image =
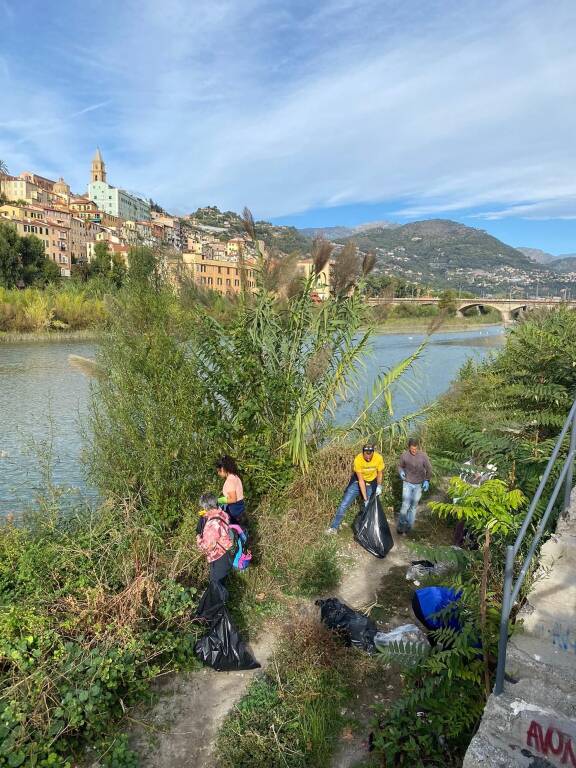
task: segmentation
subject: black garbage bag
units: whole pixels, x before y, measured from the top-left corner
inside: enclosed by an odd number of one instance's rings
[[[218,671],[248,670],[259,668],[260,664],[256,660],[245,644],[241,639],[237,630],[233,624],[226,608],[222,606],[219,616],[213,623],[207,635],[196,642],[195,649],[195,654],[200,661]]]
[[[392,548],[394,543],[379,497],[373,493],[368,503],[357,516],[353,524],[353,529],[356,541],[365,549],[378,558],[384,558]]]
[[[226,598],[226,590],[220,585],[211,581],[201,598],[198,606],[195,618],[199,619],[211,624],[219,618],[225,606]]]
[[[373,620],[360,612],[354,610],[336,598],[318,599],[316,603],[320,608],[322,622],[330,629],[334,630],[340,635],[347,646],[353,646],[368,651],[374,650],[374,638],[377,628]]]

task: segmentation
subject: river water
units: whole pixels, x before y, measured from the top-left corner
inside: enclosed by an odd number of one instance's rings
[[[70,500],[80,497],[91,498],[96,494],[87,485],[82,460],[82,424],[86,422],[90,393],[90,381],[79,371],[70,367],[68,360],[70,354],[94,358],[96,348],[93,343],[53,342],[37,343],[0,344],[0,514],[11,512],[18,514],[35,499],[43,486],[42,472],[49,462],[54,483],[66,487]],[[405,381],[406,386],[397,390],[394,401],[396,416],[409,413],[443,393],[468,358],[481,359],[503,342],[503,330],[500,326],[480,330],[436,334],[429,343],[424,354]],[[423,339],[422,334],[377,334],[372,341],[372,350],[359,376],[361,383],[358,393],[350,398],[339,410],[338,421],[346,421],[356,415],[378,374],[407,357]]]

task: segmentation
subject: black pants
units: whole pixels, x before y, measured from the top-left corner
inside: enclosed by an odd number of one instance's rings
[[[224,584],[224,581],[232,569],[233,563],[232,557],[230,553],[226,553],[221,557],[209,564],[210,581],[220,587],[221,587],[225,596],[226,600],[228,596],[228,592]]]

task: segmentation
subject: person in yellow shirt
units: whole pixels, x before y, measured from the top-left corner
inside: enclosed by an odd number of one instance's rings
[[[355,457],[353,465],[353,473],[337,511],[326,533],[331,535],[336,533],[344,517],[346,511],[355,499],[360,495],[366,505],[372,494],[380,495],[382,491],[382,481],[384,466],[383,456],[375,450],[374,444],[364,444],[362,452]]]

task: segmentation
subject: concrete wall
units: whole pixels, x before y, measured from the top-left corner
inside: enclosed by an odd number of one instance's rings
[[[504,768],[521,766],[525,768],[576,768],[576,493],[572,492],[571,506],[567,517],[560,520],[556,533],[542,546],[536,583],[519,618],[522,623],[509,643],[506,672],[509,679],[501,696],[489,698],[480,728],[470,745],[462,768]]]

